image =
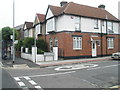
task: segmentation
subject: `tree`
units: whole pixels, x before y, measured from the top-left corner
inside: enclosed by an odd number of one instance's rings
[[[7,41],[11,40],[10,36],[13,35],[13,29],[12,28],[8,27],[4,27],[3,29],[2,27],[2,40],[6,40]],[[17,39],[19,35],[17,31],[17,30],[14,29],[15,31],[15,39]]]
[[[11,34],[12,36],[13,34],[13,29],[9,27],[4,27],[4,29],[3,27],[1,31],[2,35],[1,34],[2,38],[1,36],[2,48],[2,53],[3,51],[2,55],[4,56],[5,55],[7,55],[8,50],[7,52],[8,46],[9,48],[12,44]],[[18,33],[15,29],[15,39],[17,39],[18,35]]]

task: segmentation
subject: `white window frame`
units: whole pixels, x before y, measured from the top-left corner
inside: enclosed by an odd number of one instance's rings
[[[108,45],[108,49],[113,49],[114,47],[114,38],[109,38],[107,39],[108,43],[107,42]]]
[[[73,37],[73,50],[81,50],[82,48],[82,37]]]
[[[113,30],[113,23],[109,21],[107,23],[107,29],[108,33],[114,33]],[[110,32],[111,31],[113,32]]]
[[[80,31],[80,17],[75,17],[75,31]]]
[[[38,34],[36,35],[41,34],[40,29],[40,24],[39,24],[35,26],[36,34]]]
[[[55,26],[54,28],[55,21],[54,23],[54,18],[53,18],[47,21],[47,32],[52,31],[54,31]]]
[[[26,30],[24,32],[24,37],[29,37],[29,32],[30,31]]]
[[[99,25],[98,20],[98,19],[94,19],[94,29],[98,29],[98,23]]]

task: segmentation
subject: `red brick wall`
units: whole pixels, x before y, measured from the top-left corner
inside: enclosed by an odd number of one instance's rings
[[[50,36],[54,42],[54,39],[54,38],[58,38],[58,47],[60,51],[59,56],[69,57],[74,56],[91,56],[92,54],[91,38],[91,34],[92,35],[96,35],[94,34],[90,33],[86,33],[74,32],[58,32],[60,33],[46,35],[46,40],[48,44],[48,49],[49,47],[49,42]],[[100,46],[97,45],[97,55],[101,55],[101,54],[105,55],[108,54],[112,54],[113,52],[117,52],[118,50],[118,35],[107,35],[107,36],[112,37],[114,37],[114,44],[115,42],[114,47],[114,49],[107,49],[107,52],[106,49],[106,44],[107,46],[106,42],[106,35],[103,35],[102,38],[102,46],[101,43],[101,38],[100,39]],[[72,35],[81,35],[82,37],[82,50],[73,50],[73,39]],[[102,36],[98,35],[100,34],[95,34],[97,35],[100,37]],[[101,45],[102,47],[102,53],[101,50]],[[54,44],[53,42],[53,47],[54,45]]]

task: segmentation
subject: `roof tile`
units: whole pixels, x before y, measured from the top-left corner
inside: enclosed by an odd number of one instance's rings
[[[40,22],[43,22],[45,17],[45,15],[43,14],[35,14],[37,15]]]
[[[31,29],[29,28],[33,27],[33,22],[27,22],[26,20],[25,24],[27,29]]]
[[[106,16],[108,20],[111,20],[118,21],[118,19],[107,11],[103,9],[89,6],[79,4],[71,2],[69,2],[69,3],[65,5],[62,7],[54,6],[50,5],[50,8],[53,13],[55,16],[58,15],[63,14],[61,13],[76,15],[89,17],[94,18],[106,19]]]

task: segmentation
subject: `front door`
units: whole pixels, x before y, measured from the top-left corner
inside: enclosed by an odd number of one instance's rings
[[[92,57],[96,57],[97,56],[97,52],[96,43],[95,41],[92,41]]]

